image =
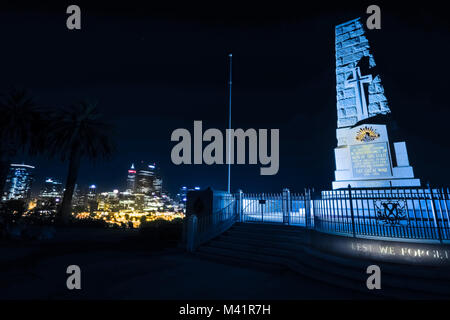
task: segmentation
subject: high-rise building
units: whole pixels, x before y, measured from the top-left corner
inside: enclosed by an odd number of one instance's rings
[[[34,166],[22,164],[11,164],[5,185],[5,188],[2,196],[2,200],[14,200],[20,199],[29,200],[31,193],[31,188],[33,180],[33,171],[35,168]]]
[[[155,193],[160,196],[162,195],[162,179],[159,175],[155,175],[153,183]]]
[[[153,174],[153,178],[152,182],[153,186],[153,191],[156,195],[161,196],[162,196],[163,192],[163,180],[160,173],[159,168],[157,168],[156,164],[149,165],[149,167],[152,170]]]
[[[200,187],[198,186],[192,187],[182,186],[177,194],[177,196],[176,198],[181,206],[185,206],[187,199],[187,195],[188,191],[196,191],[200,190]]]
[[[41,190],[40,197],[46,198],[50,198],[61,199],[63,195],[63,191],[64,191],[62,183],[56,179],[52,178],[46,178],[43,189]]]
[[[91,185],[90,187],[89,185],[89,190],[87,196],[87,208],[91,213],[91,214],[96,210],[97,210],[98,205],[97,196],[97,189],[96,185]]]
[[[56,179],[52,178],[45,178],[44,186],[41,190],[36,205],[36,210],[41,214],[47,215],[52,214],[57,212],[58,206],[62,201],[64,189],[62,183]]]
[[[154,169],[154,165],[145,165],[142,161],[137,169],[136,180],[136,193],[145,194],[149,195],[154,191],[153,189]]]
[[[128,171],[127,180],[127,186],[126,191],[132,193],[142,194],[147,195],[155,195],[162,196],[162,184],[163,182],[161,177],[157,170],[156,163],[151,163],[149,164],[143,161],[141,161],[136,164],[136,167],[133,163],[131,167]]]
[[[127,191],[132,193],[135,192],[136,184],[136,170],[134,166],[134,164],[133,163],[128,171],[127,180],[127,185],[126,189]]]
[[[74,190],[72,202],[72,206],[73,208],[78,210],[79,211],[84,211],[86,204],[86,193],[82,193],[80,188],[78,184],[76,184]]]

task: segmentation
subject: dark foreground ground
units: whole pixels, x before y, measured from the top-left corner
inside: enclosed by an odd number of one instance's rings
[[[290,272],[271,272],[238,266],[227,265],[206,260],[185,253],[175,247],[164,249],[140,237],[137,231],[77,229],[75,230],[58,230],[55,240],[44,242],[17,242],[6,241],[0,242],[0,299],[182,299],[357,299],[369,297],[362,294],[322,284]],[[66,270],[69,265],[77,265],[81,267],[82,290],[68,290],[66,286]]]

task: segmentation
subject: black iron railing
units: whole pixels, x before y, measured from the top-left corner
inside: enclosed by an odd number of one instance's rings
[[[357,237],[406,239],[447,242],[450,238],[450,193],[448,189],[426,188],[382,188],[362,189],[351,188],[339,190],[322,191],[319,197],[313,199],[309,190],[302,194],[290,193],[288,189],[284,189],[282,193],[271,194],[267,193],[249,194],[251,193],[228,194],[224,202],[225,207],[210,215],[199,217],[195,217],[189,232],[192,237],[187,247],[195,248],[219,235],[227,230],[237,221],[263,223],[278,223],[303,226],[322,232]]]
[[[448,189],[416,188],[368,189],[349,189],[342,190],[323,191],[320,199],[313,200],[315,229],[326,232],[349,234],[355,237],[360,236],[368,236],[413,239],[434,240],[450,240],[450,223],[449,214],[450,202]]]

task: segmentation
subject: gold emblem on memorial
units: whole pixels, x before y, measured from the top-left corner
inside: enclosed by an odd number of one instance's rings
[[[356,140],[363,142],[369,142],[374,140],[380,137],[380,134],[373,129],[372,127],[366,127],[360,128],[356,136]]]

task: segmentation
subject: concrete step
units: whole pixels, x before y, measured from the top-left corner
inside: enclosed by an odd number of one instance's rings
[[[302,243],[306,240],[306,234],[290,234],[288,235],[281,232],[274,233],[262,232],[250,232],[243,230],[236,229],[232,228],[223,234],[226,235],[239,237],[241,238],[254,239],[277,242],[282,242],[293,243],[297,242]]]
[[[271,238],[267,237],[264,239],[252,239],[255,237],[248,237],[241,234],[237,235],[233,233],[221,235],[218,239],[225,241],[236,243],[246,243],[260,246],[305,251],[303,250],[308,250],[309,254],[323,260],[333,261],[334,264],[340,264],[348,268],[356,268],[359,270],[366,267],[371,264],[379,264],[382,262],[373,260],[372,261],[365,259],[363,260],[355,258],[338,256],[312,249],[308,245],[307,240],[307,236],[305,235],[301,242],[297,241],[293,242],[290,241],[286,242],[279,241],[275,235]],[[403,276],[406,274],[411,277],[422,278],[428,280],[450,281],[450,267],[426,267],[410,265],[404,265],[399,274],[399,265],[383,262],[383,272],[392,274],[393,275]],[[257,224],[249,226],[253,230],[262,229],[266,229],[270,227],[265,225],[259,228]],[[280,230],[282,228],[292,228],[289,226],[280,226]],[[239,227],[243,226],[248,227],[248,224],[240,224]]]
[[[244,265],[248,263],[267,266],[272,265],[290,268],[295,272],[311,277],[317,280],[319,276],[333,284],[341,286],[346,282],[350,285],[345,287],[349,289],[367,292],[365,282],[368,276],[365,272],[368,265],[373,264],[380,265],[382,272],[383,295],[398,298],[403,298],[406,292],[408,297],[419,298],[436,298],[450,297],[448,276],[443,278],[435,275],[433,268],[408,268],[411,266],[403,266],[337,256],[315,250],[306,245],[306,233],[300,230],[301,237],[298,230],[290,231],[288,235],[283,234],[285,228],[291,228],[284,226],[237,224],[227,232],[199,248],[199,254],[224,260],[229,259],[236,263],[242,260]],[[266,233],[271,230],[271,234]],[[294,267],[299,269],[294,271]],[[310,272],[305,275],[304,272]]]
[[[380,293],[375,291],[370,291],[365,287],[365,283],[330,276],[329,274],[323,273],[305,266],[294,261],[283,257],[267,256],[269,255],[248,252],[238,251],[230,249],[205,246],[203,246],[198,249],[198,254],[212,258],[216,258],[220,261],[231,259],[229,261],[247,261],[249,266],[253,265],[255,263],[264,265],[271,264],[275,266],[280,270],[287,268],[305,277],[324,283],[353,291],[367,294],[370,297],[382,297]]]
[[[235,252],[243,252],[243,257],[250,253],[260,254],[269,257],[276,257],[286,259],[290,259],[294,262],[299,263],[307,267],[319,270],[324,273],[332,274],[332,275],[361,283],[365,283],[368,276],[366,273],[367,266],[371,264],[366,262],[354,265],[349,264],[336,263],[335,257],[314,254],[313,251],[306,248],[299,248],[295,250],[277,248],[246,244],[237,244],[230,242],[219,240],[215,240],[207,245],[211,247],[231,250]],[[419,294],[436,294],[450,296],[450,282],[441,280],[437,281],[429,278],[422,278],[415,276],[405,276],[405,272],[397,269],[395,274],[387,273],[384,265],[379,264],[382,271],[383,286],[395,289],[407,289],[415,291]]]
[[[292,226],[280,224],[266,223],[255,223],[249,222],[245,223],[239,222],[232,227],[235,228],[249,229],[258,230],[271,230],[275,231],[294,232],[302,231],[307,230],[303,227],[299,226]]]
[[[268,224],[246,223],[238,223],[233,226],[233,228],[238,229],[247,230],[250,232],[255,231],[259,232],[263,231],[270,232],[274,232],[295,233],[302,233],[306,231],[307,231],[307,229],[303,227],[295,226],[279,225],[273,224]]]
[[[409,290],[413,291],[418,295],[431,296],[435,297],[436,295],[440,298],[450,298],[450,282],[446,279],[437,279],[433,277],[434,270],[432,269],[425,274],[423,269],[421,275],[408,270],[408,266],[394,266],[379,262],[355,261],[351,262],[341,258],[339,262],[336,256],[324,255],[317,251],[308,248],[304,248],[303,256],[307,258],[302,261],[310,266],[335,275],[359,280],[365,282],[368,276],[366,273],[367,267],[372,264],[378,265],[381,269],[382,287],[387,287],[402,290]],[[298,256],[293,256],[293,258],[298,258]]]
[[[284,249],[296,250],[303,246],[308,245],[307,241],[275,241],[272,239],[264,239],[250,238],[242,237],[239,235],[223,234],[216,238],[216,240],[224,241],[236,244],[252,244],[250,245],[269,247]]]
[[[203,247],[195,252],[194,255],[204,259],[225,264],[247,268],[253,268],[274,273],[282,273],[290,270],[289,268],[271,263],[268,263],[263,261],[248,259],[242,259],[242,257],[235,257],[227,255],[223,255],[221,252],[217,252],[214,250],[208,250]]]
[[[268,256],[274,256],[289,257],[294,253],[299,255],[302,251],[295,251],[288,249],[269,247],[264,246],[260,245],[247,244],[243,243],[235,243],[221,240],[221,239],[211,241],[207,246],[212,247],[224,248],[237,251],[243,252],[260,253],[264,254]]]

